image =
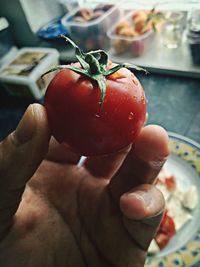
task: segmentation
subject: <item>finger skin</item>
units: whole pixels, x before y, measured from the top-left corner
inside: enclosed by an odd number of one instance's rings
[[[79,161],[80,157],[81,156],[71,151],[70,148],[65,145],[61,144],[60,144],[56,141],[54,137],[53,136],[50,140],[49,149],[47,154],[46,159],[50,161],[62,163],[77,164]]]
[[[133,189],[129,192],[121,196],[120,201],[120,208],[124,216],[123,221],[125,227],[132,237],[137,240],[140,246],[145,250],[147,250],[150,243],[162,219],[163,212],[165,207],[165,201],[163,196],[161,192],[153,185],[146,184],[144,185],[140,185]],[[143,229],[143,231],[140,230]]]
[[[115,200],[119,201],[121,195],[129,191],[133,188],[141,184],[152,184],[166,160],[169,154],[169,150],[168,141],[169,141],[168,136],[166,132],[162,127],[154,125],[150,125],[143,128],[136,142],[129,153],[121,167],[116,174],[112,179],[109,186],[112,195]]]
[[[48,125],[46,113],[44,107],[38,104],[29,106],[18,126],[15,132],[9,135],[5,140],[0,143],[0,237],[4,235],[6,231],[12,222],[12,218],[18,207],[27,182],[31,178],[46,154],[50,137],[50,133]]]
[[[108,179],[112,178],[120,167],[131,148],[131,145],[129,145],[129,146],[118,152],[114,154],[102,156],[94,157],[88,157],[84,163],[85,170],[86,168],[90,173],[92,175],[97,178],[103,178]]]
[[[158,126],[152,125],[150,126],[146,126],[142,131],[132,150],[132,157],[129,156],[130,160],[130,165],[126,159],[125,168],[123,167],[120,169],[127,169],[127,172],[133,161],[137,161],[135,164],[136,172],[141,172],[144,165],[149,165],[149,168],[145,167],[143,171],[148,173],[150,179],[150,175],[154,177],[154,173],[158,167],[158,170],[163,163],[169,153],[168,148],[168,138],[166,133],[164,129]],[[121,166],[131,149],[131,144],[129,146],[118,152],[114,154],[102,156],[94,157],[90,157],[85,160],[84,166],[94,177],[99,178],[111,179],[116,173]],[[156,158],[157,153],[161,153],[160,158]]]
[[[147,184],[145,184],[136,187],[129,192],[121,196],[120,201],[120,207],[124,215],[128,218],[134,220],[143,220],[147,218],[152,217],[158,214],[164,209],[165,203],[162,193],[158,190],[155,186]]]

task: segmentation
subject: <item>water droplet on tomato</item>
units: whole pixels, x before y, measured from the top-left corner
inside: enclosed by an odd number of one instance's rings
[[[129,117],[128,115],[128,120],[133,120],[134,116],[133,112],[130,112]]]
[[[138,86],[139,83],[138,82],[134,76],[132,79],[132,81],[134,84],[134,85]]]
[[[100,115],[99,114],[95,114],[95,117],[100,118]]]
[[[142,95],[141,98],[141,102],[144,104],[146,104],[146,101],[144,95]]]

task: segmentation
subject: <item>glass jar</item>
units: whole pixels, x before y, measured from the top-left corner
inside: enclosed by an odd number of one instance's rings
[[[181,45],[183,33],[183,12],[177,12],[179,11],[175,12],[170,12],[166,14],[165,18],[166,20],[161,33],[162,41],[163,45],[168,48],[171,49],[177,48]]]
[[[200,65],[200,9],[194,9],[196,10],[192,10],[190,14],[187,26],[187,39],[189,46],[191,54],[192,59],[194,64],[196,65]]]

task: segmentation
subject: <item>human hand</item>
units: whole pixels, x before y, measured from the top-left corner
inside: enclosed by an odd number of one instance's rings
[[[168,155],[168,138],[166,132],[159,126],[148,126],[144,127],[134,147],[130,146],[118,153],[102,157],[88,158],[82,167],[77,166],[80,156],[73,153],[68,149],[58,144],[52,137],[49,145],[50,133],[44,107],[36,104],[30,106],[26,112],[16,131],[8,136],[0,145],[0,267],[7,267],[62,267],[81,266],[102,267],[112,266],[121,267],[142,267],[145,261],[147,250],[161,219],[164,206],[164,200],[162,195],[152,184]]]

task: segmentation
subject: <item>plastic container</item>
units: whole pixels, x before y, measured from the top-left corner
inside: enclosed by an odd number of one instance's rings
[[[110,5],[109,4],[110,8],[97,18],[90,21],[83,21],[81,22],[73,21],[74,17],[79,11],[83,10],[83,7],[74,10],[67,15],[63,17],[62,22],[63,24],[69,31],[70,36],[79,47],[86,51],[94,50],[99,49],[107,49],[109,45],[109,40],[106,34],[107,30],[111,27],[111,25],[117,21],[121,15],[122,11],[118,5]],[[97,6],[91,9],[93,10],[99,6]]]
[[[192,10],[189,17],[187,28],[187,38],[191,54],[192,60],[194,64],[200,66],[200,8],[198,11],[198,9],[196,10]]]
[[[116,32],[117,27],[122,23],[128,23],[129,26],[133,23],[132,18],[137,11],[132,11],[125,16],[108,30],[107,34],[110,40],[112,48],[114,49],[114,53],[117,54],[129,54],[134,57],[138,57],[143,55],[150,48],[155,35],[154,30],[150,29],[143,34],[135,37],[119,35]]]
[[[9,60],[0,70],[0,81],[4,86],[10,94],[15,95],[22,97],[30,98],[38,100],[42,98],[46,90],[48,84],[50,80],[54,74],[46,75],[42,80],[41,75],[45,72],[58,64],[59,54],[56,49],[48,48],[23,48],[18,50],[15,55],[11,58]]]

